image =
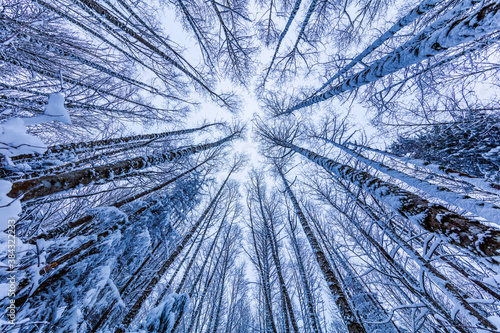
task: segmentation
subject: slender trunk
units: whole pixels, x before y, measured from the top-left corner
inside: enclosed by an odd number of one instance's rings
[[[456,287],[426,259],[416,251],[394,231],[393,227],[387,223],[381,218],[374,213],[372,209],[360,201],[354,194],[350,193],[350,195],[355,202],[362,210],[369,217],[402,249],[406,252],[408,256],[414,260],[423,272],[447,295],[454,305],[461,309],[468,318],[473,318],[472,322],[477,322],[485,328],[495,329],[495,326],[488,321],[485,315],[481,313],[467,301],[468,296],[463,293]],[[347,214],[334,203],[331,202],[332,206],[339,212],[350,218]],[[354,223],[359,231],[360,227],[355,223]]]
[[[268,68],[267,69],[265,76],[263,80],[263,81],[264,86],[266,82],[273,65],[278,53],[280,47],[282,42],[284,39],[292,23],[300,7],[301,1],[302,0],[296,0],[294,7],[289,17],[285,27],[281,33],[276,47],[272,57],[272,59]]]
[[[199,243],[193,255],[186,268],[183,276],[175,292],[175,293],[179,294],[182,289],[191,268],[194,263],[194,262],[203,242],[205,235],[208,230],[209,223],[212,219],[215,212],[215,209],[213,209],[211,217],[207,220],[207,224],[204,230],[203,234],[202,239]],[[222,218],[222,220],[216,236],[208,254],[207,255],[207,259],[209,255],[210,256],[212,250],[218,237],[218,235],[223,226],[228,214],[228,210],[226,209]],[[190,292],[189,297],[191,297],[191,293]]]
[[[215,205],[225,186],[229,178],[235,169],[233,167],[222,184],[217,193],[200,217],[194,224],[174,250],[163,264],[154,275],[148,285],[143,289],[135,303],[125,315],[120,326],[118,326],[115,331],[117,333],[124,333],[127,328],[137,315],[142,305],[147,298],[153,291],[158,282],[170,266],[182,251],[197,229],[205,218]]]
[[[382,155],[388,156],[394,158],[403,162],[426,168],[432,171],[440,174],[446,176],[458,177],[459,180],[472,186],[476,186],[486,191],[495,191],[497,194],[500,189],[500,184],[491,183],[487,183],[483,180],[477,177],[440,165],[436,165],[431,162],[421,160],[417,160],[406,157],[401,156],[394,153],[389,152],[366,146],[358,144],[348,143],[348,145],[353,145],[360,148],[378,153]]]
[[[259,250],[257,243],[253,221],[251,206],[249,204],[249,215],[253,244],[255,252],[260,278],[262,282],[262,288],[264,296],[265,310],[265,323],[266,331],[269,327],[273,333],[278,333],[274,322],[272,307],[271,293],[269,284],[269,280],[264,273],[264,269],[262,261],[260,255],[262,254]]]
[[[397,179],[430,195],[475,214],[483,217],[496,224],[500,224],[500,207],[497,206],[488,202],[477,200],[466,195],[462,195],[455,193],[448,189],[408,175],[385,165],[382,163],[369,159],[358,153],[350,149],[331,140],[321,138],[367,165],[393,178]]]
[[[290,233],[290,238],[297,261],[297,265],[303,286],[306,299],[309,320],[313,333],[320,333],[319,327],[316,316],[314,308],[314,301],[309,283],[304,266],[302,258],[295,234],[295,232],[290,220],[289,221],[291,230]]]
[[[211,282],[214,277],[225,247],[228,237],[226,237],[220,252],[215,261],[215,265],[211,273],[209,269],[209,275],[207,279],[202,293],[199,299],[199,303],[191,317],[190,325],[189,326],[187,332],[194,332],[193,328],[204,304],[204,300],[208,292]],[[202,275],[202,271],[200,271],[200,274],[198,274],[197,280],[201,279]],[[174,333],[178,325],[174,325],[171,333]],[[194,287],[189,291],[191,296],[194,292]],[[216,238],[212,244],[214,247],[216,243]]]
[[[267,237],[271,246],[271,252],[272,256],[276,269],[280,285],[282,296],[284,302],[283,307],[283,311],[286,318],[287,311],[288,313],[290,322],[291,322],[294,332],[298,333],[299,331],[298,327],[293,310],[291,301],[286,285],[283,275],[281,263],[279,258],[278,247],[276,236],[273,225],[271,214],[266,214],[263,206],[261,188],[257,188],[257,192],[259,205],[260,210],[266,231]],[[286,322],[286,331],[289,331],[288,322]],[[267,220],[269,216],[270,221]]]
[[[216,333],[218,329],[220,322],[220,316],[222,307],[222,303],[224,296],[224,292],[226,288],[225,284],[229,262],[229,257],[230,255],[229,246],[226,250],[226,254],[224,260],[224,264],[222,272],[221,270],[222,278],[219,282],[221,287],[221,291],[219,296],[218,298],[218,302],[217,307],[215,313],[215,317],[213,321],[214,323],[213,329],[211,331],[212,333]]]
[[[406,15],[400,19],[390,28],[370,45],[353,59],[350,63],[345,66],[340,70],[313,94],[315,95],[321,91],[336,79],[345,73],[373,51],[380,46],[386,41],[393,37],[396,33],[410,24],[434,8],[442,0],[424,0],[419,5],[414,8]]]
[[[89,60],[79,56],[71,52],[57,47],[51,44],[45,43],[33,36],[29,36],[23,33],[19,33],[17,37],[24,39],[29,40],[32,45],[45,49],[62,57],[65,57],[71,60],[74,60],[80,63],[88,66],[101,72],[116,78],[127,83],[134,85],[151,93],[159,95],[166,98],[176,98],[171,95],[167,95],[159,91],[158,89],[139,81],[130,78],[116,72],[110,69]]]
[[[298,202],[290,188],[284,175],[280,169],[278,171],[284,184],[287,193],[294,207],[297,216],[301,224],[305,234],[314,253],[319,266],[324,276],[330,290],[334,298],[342,318],[347,328],[350,333],[357,333],[366,332],[365,329],[359,319],[355,314],[348,301],[345,293],[341,288],[336,276],[331,266],[321,248],[305,216],[302,211]]]
[[[401,277],[400,280],[407,289],[426,305],[426,307],[434,313],[446,320],[447,324],[453,327],[463,333],[472,332],[464,326],[450,315],[447,310],[443,307],[423,289],[422,289],[420,284],[408,271],[395,260],[393,255],[389,254],[377,241],[362,228],[357,223],[353,223],[356,228],[365,239],[370,243],[392,268],[393,273]]]
[[[113,43],[107,38],[104,37],[99,33],[91,29],[87,25],[83,23],[79,20],[75,19],[68,15],[58,8],[54,7],[42,0],[32,0],[40,6],[56,14],[87,32],[89,33],[106,44],[110,46],[124,55],[128,58],[138,63],[155,73],[157,77],[162,78],[161,72],[157,70],[153,67],[146,64],[141,58],[134,55],[124,50],[124,49]]]
[[[395,333],[400,332],[392,320],[385,320],[387,314],[385,310],[381,305],[377,298],[370,294],[362,284],[356,273],[351,270],[349,261],[345,259],[344,255],[336,250],[334,245],[326,235],[326,233],[315,218],[310,213],[306,207],[306,211],[316,230],[325,248],[333,263],[343,267],[346,273],[346,277],[343,281],[348,280],[348,283],[344,282],[346,289],[351,287],[351,293],[352,305],[359,317],[363,319],[363,323],[367,326],[369,331],[378,329],[388,333],[390,332]],[[366,324],[365,321],[376,322],[384,322],[380,324]]]
[[[138,141],[149,140],[154,140],[154,141],[166,138],[172,136],[183,135],[199,131],[212,126],[222,125],[220,123],[213,123],[194,128],[182,130],[150,134],[136,135],[124,137],[99,140],[95,141],[87,141],[74,143],[62,144],[49,147],[44,154],[32,154],[20,155],[12,157],[12,161],[21,160],[28,160],[34,158],[45,158],[53,154],[66,153],[64,154],[73,153],[88,152],[90,150],[100,147],[112,146],[122,144]]]

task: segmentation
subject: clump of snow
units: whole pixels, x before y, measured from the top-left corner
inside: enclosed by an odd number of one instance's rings
[[[23,118],[24,123],[27,125],[33,125],[53,121],[58,121],[67,124],[71,124],[71,120],[69,115],[67,111],[64,106],[65,99],[62,93],[55,93],[49,95],[48,103],[44,111],[44,115],[35,117],[27,118]]]
[[[173,293],[167,296],[166,300],[161,303],[156,307],[151,310],[148,316],[141,326],[138,332],[169,332],[175,323],[177,316],[181,315],[187,309],[189,297],[185,294],[177,294]]]
[[[496,288],[498,288],[500,285],[500,274],[498,274],[496,275],[490,276],[483,279],[483,282],[495,287]]]
[[[71,124],[71,120],[67,111],[64,107],[64,97],[61,93],[49,94],[49,99],[43,115],[29,118],[12,118],[0,124],[0,154],[3,154],[7,159],[10,157],[24,154],[43,153],[46,151],[46,145],[38,138],[26,133],[26,125],[34,125],[52,121],[59,121],[67,124]]]

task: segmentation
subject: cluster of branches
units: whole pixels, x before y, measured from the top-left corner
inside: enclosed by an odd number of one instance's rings
[[[444,332],[470,332],[480,328],[495,331],[497,326],[489,319],[498,312],[499,290],[496,282],[484,282],[496,274],[499,264],[496,258],[500,250],[498,241],[499,229],[483,220],[499,225],[498,184],[485,182],[475,176],[375,149],[363,144],[351,143],[347,123],[333,119],[324,119],[319,127],[304,128],[287,119],[270,127],[262,122],[255,122],[271,167],[290,203],[278,213],[272,213],[273,203],[259,214],[263,229],[272,229],[264,219],[273,220],[273,214],[285,220],[284,215],[294,213],[302,228],[316,262],[332,295],[345,327],[350,332],[365,332],[381,325],[388,325],[382,331],[397,331],[402,328],[414,332],[433,331],[438,328]],[[273,275],[280,276],[279,267],[275,262],[275,268],[268,264],[257,269],[270,275],[261,277],[264,301],[278,296],[272,292]],[[263,261],[272,259],[273,243],[268,239],[256,251]],[[302,172],[293,169],[297,159],[303,164]],[[336,157],[329,157],[333,148],[340,150]],[[284,304],[280,313],[285,316],[289,307]],[[292,183],[288,174],[296,174],[297,179]],[[272,314],[270,306],[266,315],[269,319]],[[315,141],[313,150],[303,145],[309,145]],[[262,197],[263,202],[278,202]],[[279,281],[281,287],[291,283]],[[263,245],[269,247],[268,252],[262,250]],[[301,271],[299,263],[293,269]],[[286,237],[293,243],[290,233]],[[275,228],[281,224],[274,222]]]

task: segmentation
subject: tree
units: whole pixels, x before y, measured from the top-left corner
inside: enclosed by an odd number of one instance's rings
[[[317,262],[321,269],[327,282],[329,288],[335,300],[342,317],[349,332],[364,332],[366,331],[361,322],[359,317],[356,315],[351,306],[352,302],[348,301],[347,296],[341,286],[336,275],[320,247],[318,242],[310,227],[308,222],[300,207],[298,202],[290,188],[288,183],[282,171],[279,169],[277,170],[281,177],[287,193],[291,200],[302,227],[315,254]]]
[[[366,191],[375,197],[381,200],[397,214],[409,220],[422,228],[445,238],[451,244],[455,244],[477,258],[485,258],[495,256],[499,247],[494,238],[483,238],[484,232],[488,235],[495,235],[498,231],[479,222],[452,212],[443,206],[431,204],[425,199],[373,176],[368,173],[334,161],[292,143],[286,138],[293,135],[294,129],[286,128],[279,133],[279,129],[272,130],[261,123],[259,129],[263,138],[272,145],[286,148],[303,156],[326,170]],[[482,242],[472,243],[469,237],[477,239],[481,238]]]
[[[390,151],[399,155],[407,155],[414,159],[420,159],[441,165],[496,183],[500,182],[498,171],[499,164],[496,150],[498,146],[499,129],[498,125],[499,121],[495,115],[478,114],[470,113],[466,117],[458,119],[456,123],[436,125],[414,137],[401,137],[390,147]]]
[[[465,18],[461,18],[448,22],[447,17],[455,17],[456,12],[450,13],[437,24],[438,28],[432,26],[422,32],[411,40],[383,58],[375,62],[362,71],[346,79],[331,89],[321,94],[312,97],[302,102],[287,109],[284,113],[289,114],[301,108],[306,107],[325,100],[337,95],[357,88],[377,80],[385,76],[396,72],[402,69],[436,55],[446,50],[475,39],[478,39],[487,34],[494,32],[498,27],[493,23],[500,7],[495,2],[489,5],[481,8]],[[458,12],[463,12],[467,7],[461,3],[456,10]],[[464,34],[465,30],[469,32]]]

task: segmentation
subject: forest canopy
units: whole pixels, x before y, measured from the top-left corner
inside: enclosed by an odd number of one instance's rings
[[[4,0],[0,5],[0,327],[2,332],[159,332],[365,333],[500,332],[500,2],[495,0],[357,0],[160,0]]]

